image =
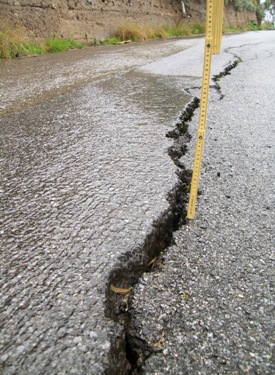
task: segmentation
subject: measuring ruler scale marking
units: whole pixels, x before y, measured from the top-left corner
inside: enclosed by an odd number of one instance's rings
[[[192,183],[192,187],[190,193],[189,207],[190,209],[188,214],[188,218],[190,219],[194,217],[193,215],[195,211],[196,202],[197,198],[197,194],[199,182],[200,171],[201,167],[202,157],[204,145],[205,132],[203,131],[199,131],[198,139],[197,139],[195,156],[194,163],[193,172]]]
[[[205,135],[206,126],[206,122],[208,99],[210,76],[212,55],[213,29],[213,0],[208,0],[207,4],[206,21],[206,35],[205,46],[204,63],[202,85],[202,91],[200,108],[199,125],[196,146],[193,171],[191,184],[190,193],[187,216],[188,219],[194,219],[199,183],[200,172],[203,152]]]

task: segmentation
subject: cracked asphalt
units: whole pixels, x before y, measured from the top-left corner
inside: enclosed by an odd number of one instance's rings
[[[166,153],[170,141],[164,136],[173,126],[174,118],[189,98],[180,85],[162,77],[146,77],[134,71],[135,67],[181,50],[193,43],[187,40],[133,45],[114,48],[90,48],[85,50],[16,61],[1,61],[1,192],[1,361],[4,374],[88,374],[103,373],[109,366],[110,339],[120,328],[104,316],[106,284],[110,273],[120,256],[142,242],[153,222],[168,205],[166,195],[177,181],[174,165]]]
[[[275,70],[275,32],[246,35],[252,39],[226,50],[242,60],[227,76],[220,78],[219,83],[223,97],[213,88],[210,93],[210,99],[207,132],[200,185],[200,192],[194,221],[190,221],[174,234],[174,244],[165,252],[163,265],[152,272],[144,274],[134,292],[134,299],[131,312],[137,336],[148,343],[154,351],[142,368],[142,373],[156,375],[175,374],[271,374],[275,372],[274,349],[274,202],[274,177],[275,121],[274,102],[275,88],[274,84]],[[185,166],[192,167],[199,110],[188,127],[193,137],[186,154],[181,160]]]
[[[1,62],[2,94],[1,143],[1,247],[2,251],[1,274],[2,291],[1,298],[1,358],[4,374],[89,374],[102,373],[109,365],[110,331],[116,325],[104,316],[106,281],[119,256],[143,240],[153,221],[167,205],[166,194],[176,181],[175,168],[165,153],[169,143],[164,134],[173,124],[174,114],[178,112],[187,97],[181,88],[175,89],[173,82],[160,78],[145,79],[131,71],[137,65],[155,59],[158,54],[159,44],[149,44],[150,56],[145,58],[142,46],[121,48],[90,49],[64,54],[25,60]],[[168,43],[160,55],[184,48],[184,43]],[[166,94],[167,107],[159,110],[159,94],[163,90]],[[61,80],[63,74],[70,79]],[[172,97],[173,103],[167,101]]]
[[[109,275],[124,254],[137,247],[151,230],[154,222],[168,208],[167,195],[177,183],[177,168],[166,152],[172,141],[164,135],[174,127],[181,110],[191,97],[183,90],[200,84],[204,43],[202,39],[155,42],[112,48],[89,49],[51,56],[1,63],[0,75],[1,81],[0,136],[1,158],[1,338],[1,361],[3,374],[100,374],[111,370],[110,365],[111,337],[123,328],[104,316],[105,290]],[[261,59],[264,69],[261,73],[273,73],[269,47],[265,49],[265,40],[272,40],[274,49],[274,33],[263,32],[224,37],[224,48],[231,48],[213,59],[213,74],[219,73],[233,58],[231,53],[253,54],[254,48],[238,47],[243,44],[257,45],[266,59]],[[266,92],[260,77],[251,82],[244,74],[233,81],[231,76],[223,80],[231,89],[231,108],[224,100],[213,102],[217,108],[215,122],[221,122],[226,113],[234,114],[238,105],[240,116],[246,103],[242,104],[236,95],[236,80],[243,82],[242,95],[248,101],[256,85]],[[167,352],[151,357],[145,370],[150,373],[150,366],[158,366],[160,373],[165,373],[167,356],[174,343],[170,338]],[[195,221],[191,226],[189,242],[186,238],[186,227],[176,234],[179,249],[182,243],[188,244],[188,253],[193,254]],[[146,315],[146,327],[150,324],[145,297],[139,301],[138,288],[135,293],[136,315]],[[203,196],[198,204],[207,212],[205,219],[212,229],[211,217],[218,218],[213,207],[208,212],[202,202]],[[219,194],[212,191],[209,183],[210,195],[218,206]],[[225,214],[218,214],[224,219],[222,228],[231,225]],[[264,107],[265,118],[272,119],[272,104],[269,111]],[[251,216],[241,234],[251,228]],[[259,101],[273,97],[254,94]],[[152,302],[152,317],[159,307]],[[170,304],[168,296],[162,296],[168,309]],[[240,124],[234,115],[231,126]],[[227,237],[233,238],[234,230],[228,230]],[[251,112],[254,113],[255,103],[250,101]]]

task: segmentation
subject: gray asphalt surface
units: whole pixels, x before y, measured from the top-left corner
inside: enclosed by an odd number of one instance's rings
[[[142,253],[142,244],[154,222],[169,205],[165,197],[177,181],[176,168],[166,153],[171,141],[164,136],[174,125],[174,120],[189,98],[178,79],[168,80],[164,77],[149,76],[135,72],[134,68],[179,51],[202,40],[177,40],[116,47],[90,48],[85,50],[12,61],[1,61],[1,116],[0,121],[1,179],[1,362],[4,374],[100,374],[110,367],[112,372],[116,366],[124,367],[124,363],[115,354],[113,364],[109,354],[117,349],[111,347],[111,340],[116,334],[125,346],[123,327],[105,316],[105,296],[110,273],[123,254],[131,254],[132,249]]]
[[[228,75],[220,79],[219,83],[224,98],[220,101],[220,95],[215,89],[211,90],[206,140],[200,185],[201,193],[198,201],[195,219],[174,234],[175,244],[167,249],[164,256],[164,264],[153,272],[144,274],[135,291],[133,309],[136,330],[141,338],[147,341],[155,351],[143,367],[144,374],[271,374],[275,372],[274,349],[274,187],[275,112],[274,108],[275,86],[275,33],[249,33],[250,40],[226,51],[240,57],[243,61]],[[192,167],[198,117],[198,110],[189,128],[193,137],[189,150],[182,160],[187,166]]]
[[[170,208],[167,196],[178,182],[177,168],[166,152],[173,142],[164,135],[174,127],[180,112],[191,98],[183,90],[200,84],[204,39],[152,43],[107,49],[76,51],[68,54],[1,63],[0,75],[2,84],[1,95],[1,247],[3,260],[1,264],[1,358],[3,374],[82,374],[121,373],[123,367],[126,371],[124,347],[119,347],[124,334],[123,325],[115,323],[104,315],[106,290],[110,273],[134,254],[141,258],[144,242],[156,222]],[[209,122],[220,123],[208,133],[219,140],[228,140],[227,153],[231,152],[233,142],[221,135],[222,125],[229,130],[235,123],[237,131],[242,131],[238,116],[245,115],[246,130],[250,132],[255,106],[252,100],[258,98],[258,121],[266,119],[272,124],[272,96],[267,92],[266,83],[273,90],[271,82],[274,32],[225,37],[223,53],[214,58],[212,73],[217,74],[233,61],[235,52],[246,59],[229,77],[222,79],[223,90],[228,90],[227,96],[220,102],[218,94],[214,94],[215,109],[221,108]],[[272,210],[269,195],[264,192],[270,185],[262,179],[265,175],[270,183],[272,172],[262,168],[261,178],[253,171],[253,177],[262,190],[248,190],[251,195],[251,216],[243,219],[239,239],[234,240],[229,218],[223,213],[219,215],[219,200],[226,200],[226,210],[233,209],[232,216],[239,227],[240,216],[236,214],[232,191],[226,193],[232,198],[224,198],[225,178],[228,154],[217,156],[221,177],[217,178],[214,161],[205,159],[205,168],[202,180],[203,194],[200,198],[196,221],[175,234],[179,254],[183,253],[180,243],[186,246],[184,256],[196,256],[195,250],[200,244],[208,255],[205,243],[215,244],[216,237],[223,243],[223,232],[217,228],[229,228],[225,235],[237,244],[250,243],[253,251],[257,252],[258,248],[253,241],[260,240],[264,225],[257,230],[260,216],[253,212],[263,208],[263,194],[269,208],[263,211],[268,224]],[[146,274],[143,279],[153,278],[149,284],[142,282],[135,292],[136,324],[148,342],[157,343],[164,333],[165,340],[164,351],[151,357],[145,366],[146,372],[168,373],[189,370],[188,357],[173,364],[172,348],[179,336],[188,341],[184,327],[179,326],[179,335],[174,334],[177,330],[169,318],[174,300],[169,301],[168,274],[178,284],[179,294],[188,290],[190,303],[195,294],[183,277],[182,261],[179,257],[180,266],[159,275],[160,279],[156,280],[156,274]],[[265,68],[256,62],[253,71],[266,74],[269,80],[263,81],[256,73],[253,81],[244,74],[236,79],[244,84],[238,90],[232,75],[252,63],[258,51],[266,59],[259,59]],[[253,150],[245,155],[242,147],[231,155],[235,161],[243,157],[248,166],[261,168],[264,159],[256,157]],[[271,161],[272,143],[270,126],[264,133],[267,148],[257,146],[257,152],[267,151],[265,169]],[[248,104],[239,99],[250,98],[256,84],[258,90],[251,99],[251,122],[244,110]],[[232,162],[236,187],[243,163]],[[203,290],[196,279],[201,275],[199,268],[195,268],[193,280],[198,289],[198,299]],[[244,234],[252,228],[252,220],[256,219],[256,227],[246,242]],[[240,190],[239,202],[246,208],[246,195]],[[213,263],[211,268],[216,276],[222,278],[222,273]],[[206,213],[202,225],[198,222],[199,209]],[[190,167],[192,143],[189,155],[181,161]],[[269,258],[263,254],[263,270],[268,269]],[[166,320],[159,319],[161,309],[165,310]],[[181,318],[180,303],[174,305]],[[227,263],[220,257],[224,273]],[[207,239],[202,238],[199,229],[208,235]],[[240,295],[246,297],[240,281]],[[194,134],[195,118],[190,129]],[[247,156],[255,155],[252,164]],[[207,180],[208,168],[213,174]],[[156,342],[150,336],[150,331],[154,333]],[[250,180],[247,174],[245,189]],[[156,300],[162,301],[163,306],[159,306]],[[154,284],[160,289],[157,295]],[[213,155],[221,149],[214,148]],[[263,249],[270,249],[267,242]],[[254,142],[258,145],[259,134]],[[219,255],[217,248],[212,254]],[[120,286],[129,286],[121,281]],[[267,233],[262,236],[268,241]],[[222,191],[213,193],[219,187]],[[232,256],[228,253],[228,263]]]

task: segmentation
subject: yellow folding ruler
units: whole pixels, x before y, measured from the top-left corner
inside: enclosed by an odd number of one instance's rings
[[[198,132],[196,146],[193,171],[191,185],[187,216],[188,219],[194,219],[199,183],[200,172],[202,159],[205,136],[209,88],[212,54],[218,54],[220,51],[222,35],[223,7],[223,0],[207,0],[206,19],[206,32],[205,45],[204,62],[202,83],[202,87],[200,107],[200,111]]]

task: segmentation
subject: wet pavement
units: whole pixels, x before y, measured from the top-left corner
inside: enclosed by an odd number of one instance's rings
[[[184,48],[185,41],[161,44],[164,50],[159,52],[159,43],[141,46],[122,48],[88,49],[83,51],[18,61],[3,62],[1,72],[5,89],[1,91],[2,102],[1,135],[1,182],[2,316],[1,358],[5,374],[100,373],[109,366],[110,333],[113,323],[104,316],[105,290],[109,275],[119,256],[134,248],[143,241],[153,222],[168,206],[166,195],[177,181],[174,164],[167,154],[167,149],[171,141],[164,136],[189,98],[178,82],[160,77],[148,77],[133,71],[133,67],[155,59],[158,53],[162,56]],[[80,77],[69,75],[78,70]],[[61,78],[66,70],[68,81]]]
[[[0,78],[0,85],[1,89],[0,94],[0,114],[2,115],[30,107],[45,102],[49,99],[74,90],[101,79],[110,77],[115,75],[124,74],[134,68],[156,60],[164,56],[168,56],[188,48],[193,45],[202,42],[198,39],[191,40],[187,39],[186,40],[170,41],[159,41],[139,43],[133,43],[120,46],[105,46],[87,48],[80,50],[73,50],[65,53],[51,54],[26,59],[22,59],[11,61],[1,61]]]
[[[1,94],[0,129],[1,165],[1,245],[2,252],[1,277],[2,290],[1,335],[1,360],[4,374],[86,374],[121,373],[121,367],[130,368],[125,359],[125,349],[112,347],[123,343],[124,327],[105,316],[105,296],[110,274],[123,261],[123,255],[142,251],[144,242],[156,222],[171,207],[166,195],[178,184],[178,169],[166,152],[174,141],[164,136],[173,129],[184,106],[192,98],[183,90],[200,84],[204,41],[200,39],[162,41],[126,46],[97,48],[17,61],[0,62]],[[227,52],[215,57],[212,72],[216,74],[234,58]],[[252,41],[253,35],[225,37],[225,46],[230,47]],[[110,355],[114,351],[121,352],[121,356]],[[120,287],[130,287],[121,280]],[[117,335],[118,341],[112,339]]]

